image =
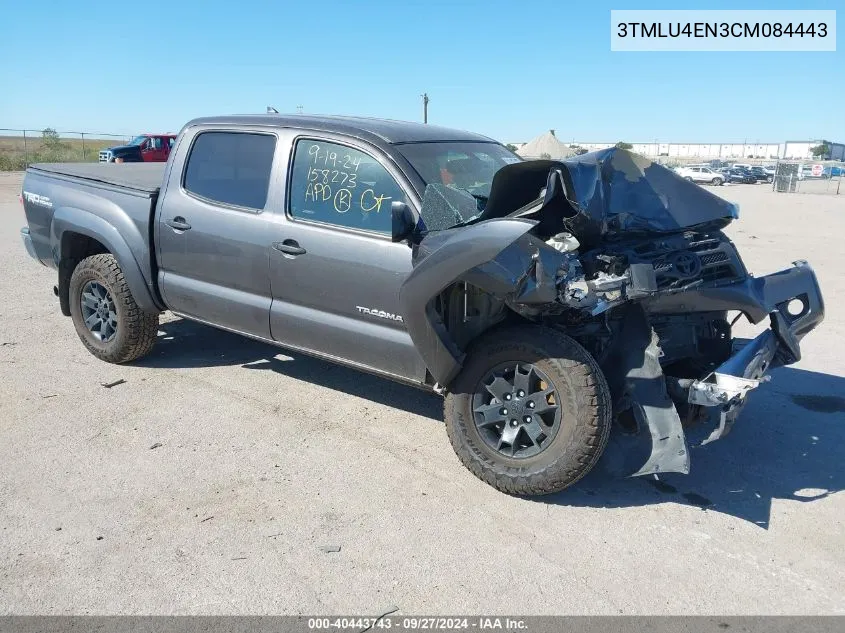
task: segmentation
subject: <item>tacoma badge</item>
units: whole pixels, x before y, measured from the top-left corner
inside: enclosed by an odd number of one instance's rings
[[[356,306],[356,308],[360,313],[385,319],[401,322],[403,322],[403,319],[401,315],[390,313],[383,310],[368,308],[360,306]]]

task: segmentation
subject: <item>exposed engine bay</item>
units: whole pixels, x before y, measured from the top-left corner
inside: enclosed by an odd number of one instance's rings
[[[750,393],[772,368],[800,359],[799,339],[823,320],[823,304],[814,273],[806,262],[796,262],[792,268],[766,277],[750,277],[734,245],[721,230],[739,215],[734,205],[642,157],[614,148],[561,162],[531,161],[502,168],[495,176],[489,199],[481,201],[459,192],[433,185],[426,189],[414,269],[399,293],[406,324],[437,385],[448,385],[459,369],[468,346],[480,333],[500,323],[519,319],[558,328],[580,343],[597,360],[610,386],[615,421],[627,432],[650,434],[651,453],[631,474],[690,471],[685,427],[707,420],[714,426],[705,443],[726,435]],[[772,326],[750,342],[732,337],[729,312],[757,323],[769,316]],[[800,311],[786,309],[797,298]]]

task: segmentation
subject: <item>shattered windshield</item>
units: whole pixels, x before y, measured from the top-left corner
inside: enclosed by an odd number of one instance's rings
[[[484,210],[489,197],[494,174],[503,166],[519,162],[521,158],[498,143],[456,141],[452,142],[434,142],[402,144],[397,147],[418,173],[427,186],[424,196],[421,215],[429,230],[442,230],[467,221]]]

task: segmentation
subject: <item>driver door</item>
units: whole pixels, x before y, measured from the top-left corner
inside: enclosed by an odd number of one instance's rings
[[[161,162],[165,160],[164,145],[162,137],[149,137],[142,147],[142,156],[144,162]]]
[[[328,137],[306,136],[294,140],[284,207],[276,210],[270,230],[270,274],[272,294],[270,325],[272,338],[287,346],[416,383],[425,380],[425,366],[405,328],[399,308],[399,288],[412,269],[410,245],[391,241],[391,202],[400,201],[415,205],[412,189],[399,172],[374,150],[349,139]]]

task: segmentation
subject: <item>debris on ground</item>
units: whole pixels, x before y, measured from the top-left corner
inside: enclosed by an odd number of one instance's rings
[[[325,553],[336,553],[341,551],[341,546],[337,545],[324,545],[317,548],[321,551]]]
[[[398,606],[391,606],[381,612],[381,614],[376,617],[368,627],[362,629],[360,633],[365,633],[373,628],[373,626],[380,622],[385,616],[392,614],[400,610]],[[380,628],[385,625],[382,624],[378,626]]]
[[[200,521],[202,523],[214,518],[214,515],[212,515],[205,518]]]
[[[150,446],[150,450],[153,450],[163,446],[163,444],[159,442],[157,442]]]
[[[119,379],[119,380],[109,383],[101,383],[101,385],[105,388],[111,388],[127,382],[125,379]]]

